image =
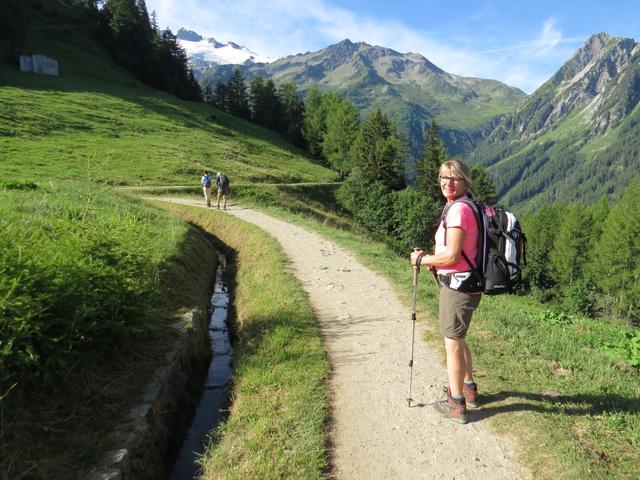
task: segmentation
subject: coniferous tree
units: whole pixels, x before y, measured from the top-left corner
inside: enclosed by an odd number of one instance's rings
[[[416,180],[415,189],[437,204],[442,204],[443,200],[438,178],[438,174],[440,166],[448,157],[446,149],[438,134],[438,128],[435,119],[432,119],[430,128],[426,134],[424,151],[416,166]]]
[[[203,97],[204,101],[208,104],[213,105],[215,101],[214,94],[210,86],[206,85],[203,92]]]
[[[611,301],[610,308],[615,315],[626,318],[638,326],[640,322],[640,240],[640,216],[636,213],[640,211],[640,180],[636,179],[627,188],[619,203],[612,207],[604,225],[603,231],[598,243],[593,265],[598,274],[594,278],[596,285]]]
[[[548,293],[556,284],[552,269],[549,261],[550,251],[555,241],[558,226],[562,217],[563,207],[559,204],[548,204],[543,206],[534,213],[523,217],[522,224],[526,225],[527,245],[527,263],[524,269],[524,275],[525,283],[535,291],[539,299],[545,301],[550,299]]]
[[[585,280],[595,285],[595,277],[601,273],[597,271],[596,263],[598,246],[610,208],[607,197],[603,196],[596,205],[591,208],[591,228],[588,235],[589,239],[589,244],[587,254],[587,262],[585,265]]]
[[[494,183],[486,171],[482,166],[476,165],[471,169],[471,173],[473,182],[472,191],[475,199],[482,203],[492,205],[496,202],[496,188]]]
[[[322,147],[322,143],[326,127],[325,124],[325,117],[323,107],[323,95],[316,86],[312,86],[308,92],[305,100],[305,104],[303,119],[302,135],[307,145],[307,150],[311,156],[317,159],[323,159]]]
[[[266,125],[267,118],[266,103],[264,100],[264,77],[256,76],[250,80],[249,93],[249,101],[252,121],[261,125]]]
[[[228,113],[229,111],[229,98],[227,86],[222,81],[218,81],[214,90],[214,105],[219,109]]]
[[[158,27],[157,14],[155,10],[153,10],[151,14],[150,23],[152,29],[156,35],[159,29]]]
[[[571,284],[582,276],[582,268],[586,261],[586,254],[589,238],[587,232],[590,232],[590,217],[581,204],[573,203],[564,209],[560,224],[557,231],[553,245],[550,251],[550,261],[553,269],[556,282],[563,287]]]
[[[194,100],[202,100],[202,94],[200,88],[193,75],[193,71],[189,68],[186,53],[180,46],[175,36],[169,30],[159,33],[150,20],[145,0],[104,0],[101,12],[102,37],[114,59],[146,84],[172,93],[183,99]]]
[[[21,0],[7,0],[0,2],[0,31],[2,31],[2,35],[0,35],[0,60],[9,63],[15,63],[20,49],[19,47],[26,42],[26,25],[23,10],[23,6]]]
[[[229,106],[229,113],[242,118],[249,119],[250,115],[249,100],[246,85],[239,69],[235,69],[227,85],[227,90]]]
[[[164,30],[160,38],[157,50],[158,54],[158,61],[159,79],[162,89],[170,92],[181,98],[188,100],[201,100],[202,94],[199,86],[195,80],[192,70],[188,66],[186,51],[180,46],[176,36],[169,30]]]
[[[269,79],[265,80],[261,77],[254,77],[250,83],[250,91],[249,96],[251,113],[251,117],[254,122],[277,131],[282,131],[281,127],[282,108],[279,96],[273,80]]]
[[[291,82],[285,82],[279,86],[278,93],[280,100],[282,112],[282,123],[281,130],[288,139],[297,146],[304,146],[304,141],[302,135],[302,129],[304,110],[304,102],[299,98],[297,88],[295,84]]]
[[[361,178],[366,182],[381,182],[389,190],[401,190],[404,186],[404,177],[401,162],[401,156],[403,152],[402,140],[394,126],[383,112],[378,107],[364,122],[354,147],[354,160],[360,171]]]
[[[333,107],[327,111],[326,118],[326,131],[323,137],[322,147],[324,156],[328,161],[332,168],[338,170],[342,179],[351,170],[353,162],[352,152],[360,127],[360,116],[358,110],[347,100],[342,98],[338,98]]]
[[[271,79],[266,79],[264,86],[264,97],[266,101],[266,110],[268,114],[266,125],[270,129],[284,133],[285,129],[283,127],[282,120],[283,116],[282,105],[278,90],[275,85],[274,81]]]

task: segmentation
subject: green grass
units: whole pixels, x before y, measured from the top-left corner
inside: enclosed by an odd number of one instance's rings
[[[86,92],[41,85],[24,88],[6,86],[0,89],[0,101],[6,109],[0,120],[0,155],[2,163],[1,179],[27,180],[43,183],[52,178],[83,180],[90,175],[100,182],[118,185],[198,184],[203,167],[227,172],[233,181],[290,182],[332,180],[336,174],[307,160],[300,151],[288,146],[275,134],[224,114],[204,104],[184,102],[145,88],[135,90],[105,85],[102,91]]]
[[[128,200],[90,184],[62,184],[55,188],[49,187],[31,190],[0,189],[0,242],[2,246],[0,253],[0,312],[2,339],[0,343],[0,371],[4,380],[19,381],[23,384],[40,383],[59,369],[64,368],[86,349],[104,349],[112,343],[102,341],[106,337],[114,340],[143,328],[148,321],[140,312],[153,312],[161,297],[158,282],[163,262],[175,252],[178,244],[185,236],[187,226],[169,217],[163,216],[136,200]]]
[[[289,264],[276,241],[256,227],[219,213],[192,208],[170,206],[173,213],[199,226],[223,242],[232,258],[233,293],[236,316],[235,322],[233,402],[228,420],[214,432],[213,441],[201,460],[205,473],[203,478],[237,479],[322,478],[327,465],[324,437],[327,411],[328,389],[326,382],[329,370],[318,327],[305,294],[290,270]]]
[[[278,134],[225,114],[205,104],[182,101],[129,79],[113,67],[110,74],[103,71],[107,58],[96,58],[77,48],[68,47],[85,62],[76,66],[77,60],[70,60],[60,77],[51,77],[19,72],[0,65],[0,161],[2,165],[0,180],[13,179],[46,182],[50,179],[87,179],[87,164],[91,164],[97,181],[117,185],[132,185],[197,184],[203,167],[228,172],[233,181],[290,182],[334,180],[336,173],[308,160],[301,151],[291,146]],[[91,75],[95,70],[97,75],[105,75],[104,79]]]
[[[110,434],[124,420],[122,414],[138,402],[147,387],[139,379],[148,379],[158,366],[166,362],[165,355],[175,341],[176,314],[184,308],[197,308],[206,305],[209,284],[215,265],[210,256],[202,256],[210,248],[203,236],[183,222],[136,199],[124,197],[96,185],[57,182],[57,188],[15,189],[16,183],[0,188],[0,406],[0,478],[39,478],[60,479],[83,478],[107,449],[116,447]]]

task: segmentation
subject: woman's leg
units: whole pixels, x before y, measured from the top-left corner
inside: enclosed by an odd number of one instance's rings
[[[464,381],[474,381],[472,355],[470,350],[465,340],[464,351],[465,369]]]
[[[447,369],[449,385],[452,396],[461,396],[463,389],[463,382],[465,378],[467,370],[466,359],[466,355],[468,348],[464,339],[445,338],[445,344],[447,359]]]

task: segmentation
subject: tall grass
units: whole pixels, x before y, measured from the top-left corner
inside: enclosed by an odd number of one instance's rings
[[[174,253],[186,230],[184,224],[137,201],[123,198],[92,184],[67,184],[28,190],[0,189],[0,370],[3,381],[34,382],[49,379],[88,349],[106,351],[126,336],[141,332],[146,328],[150,312],[160,307],[159,274],[162,263]]]

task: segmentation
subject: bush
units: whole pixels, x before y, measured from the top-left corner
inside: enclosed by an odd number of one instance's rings
[[[596,305],[596,294],[592,285],[587,281],[583,279],[579,279],[563,289],[563,308],[567,311],[571,313],[589,315],[589,316],[594,314]]]
[[[365,183],[352,175],[339,189],[337,193],[338,200],[343,207],[350,211],[357,223],[361,225],[379,239],[389,242],[390,238],[393,233],[393,196],[387,187],[380,182]]]
[[[640,332],[636,331],[636,332],[624,332],[624,338],[617,342],[606,343],[603,347],[604,350],[615,357],[621,359],[627,364],[633,367],[640,368]]]

